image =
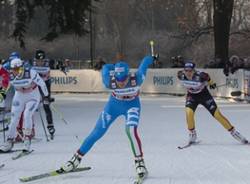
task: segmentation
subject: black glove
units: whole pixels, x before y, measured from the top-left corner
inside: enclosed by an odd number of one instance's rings
[[[49,96],[45,96],[44,98],[43,96],[43,104],[48,105],[50,104],[50,100]]]
[[[210,85],[209,88],[212,89],[216,89],[217,86],[216,83],[214,83]]]
[[[153,66],[154,68],[158,68],[159,62],[159,54],[155,54],[153,57],[152,55],[153,59]]]
[[[159,59],[159,54],[154,54],[156,55],[152,56],[154,60],[154,62],[158,61]]]
[[[49,97],[49,101],[50,103],[55,102],[55,98],[51,97],[50,99]]]
[[[177,78],[181,80],[184,78],[183,71],[181,70],[182,71],[178,71],[177,74]]]

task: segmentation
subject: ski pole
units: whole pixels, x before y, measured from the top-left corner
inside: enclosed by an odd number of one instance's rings
[[[5,143],[6,138],[5,129],[5,118],[4,120],[5,116],[5,108],[4,107],[0,107],[0,115],[2,123],[3,129],[3,139]]]
[[[234,82],[230,80],[229,81],[225,81],[227,82],[216,86],[217,90],[219,87],[228,86],[234,85]]]
[[[62,113],[61,112],[56,109],[58,108],[54,108],[56,107],[52,104],[50,104],[50,105],[52,109],[59,117],[65,124],[69,124],[64,118]]]
[[[3,137],[4,143],[6,139],[5,130],[5,120],[3,118],[2,122],[3,128]]]
[[[222,87],[228,85],[228,83],[224,83],[224,84],[217,85],[216,88]]]
[[[154,57],[155,56],[154,49],[154,41],[152,40],[151,39],[149,43],[150,43],[151,52],[151,56]]]
[[[39,113],[42,124],[45,135],[47,143],[49,140],[46,130],[44,122],[42,115],[41,108],[39,108]]]

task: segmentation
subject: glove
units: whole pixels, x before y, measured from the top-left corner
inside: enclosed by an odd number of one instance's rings
[[[154,62],[158,61],[159,59],[159,54],[154,54],[156,55],[152,56],[154,60]]]
[[[66,75],[67,75],[66,67],[65,66],[61,66],[60,70]]]
[[[155,54],[157,55],[152,56],[153,60],[153,67],[156,67],[157,68],[159,64],[159,54]]]
[[[55,102],[55,98],[51,97],[50,99],[49,97],[49,101],[50,103]]]
[[[49,96],[45,96],[43,99],[43,104],[48,105],[50,104],[50,100]]]
[[[183,80],[185,76],[183,73],[183,70],[181,70],[177,72],[177,77],[179,80]]]
[[[216,83],[214,83],[210,85],[209,88],[211,89],[215,89],[217,87]]]

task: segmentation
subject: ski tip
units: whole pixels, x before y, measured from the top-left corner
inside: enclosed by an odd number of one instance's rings
[[[178,146],[177,148],[182,150],[183,149],[187,148],[191,146],[199,144],[201,142],[199,139],[198,141],[190,143],[185,144],[187,145],[182,146]]]
[[[29,181],[28,178],[24,177],[20,178],[19,177],[19,181],[24,182],[28,182]]]
[[[66,173],[77,172],[89,170],[92,168],[88,166],[84,167],[80,167],[76,168],[73,170],[66,172],[61,168],[56,170],[57,173]]]
[[[20,153],[19,153],[11,158],[13,159],[11,160],[16,160],[24,156],[31,154],[34,150],[26,151],[28,150],[21,150]]]
[[[90,170],[92,168],[88,166],[84,167],[75,168],[77,169],[72,171],[74,172],[75,171],[79,171]]]

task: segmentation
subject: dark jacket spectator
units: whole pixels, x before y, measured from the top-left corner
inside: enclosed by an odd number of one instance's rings
[[[107,63],[100,57],[99,56],[94,66],[94,69],[97,70],[101,70],[103,65]]]

